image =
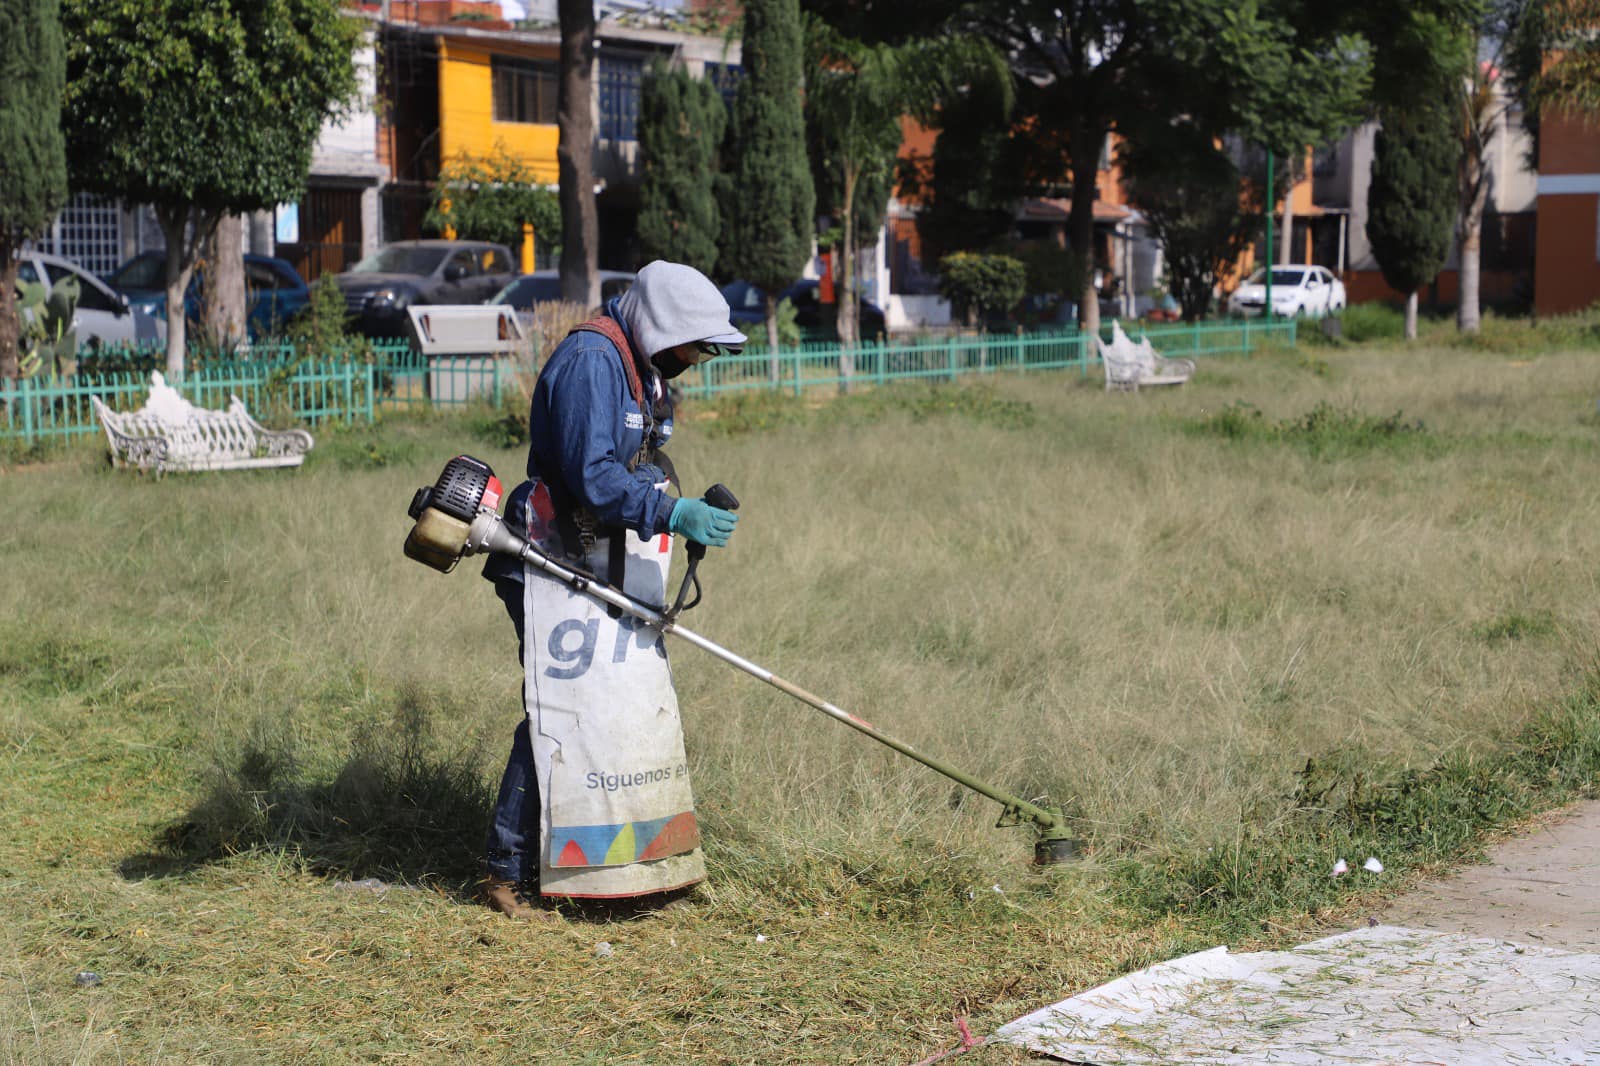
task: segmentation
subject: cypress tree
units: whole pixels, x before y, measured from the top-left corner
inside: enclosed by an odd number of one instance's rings
[[[720,263],[724,275],[745,278],[767,294],[766,321],[774,380],[777,375],[777,295],[799,277],[812,253],[815,195],[806,153],[803,113],[803,41],[797,0],[750,0],[744,6],[741,79],[735,101],[730,131],[731,166],[728,179],[720,184],[724,228]]]
[[[1380,112],[1382,125],[1377,135],[1368,198],[1367,233],[1384,277],[1390,286],[1407,295],[1405,336],[1416,338],[1418,290],[1436,277],[1449,251],[1457,205],[1456,170],[1461,150],[1453,101],[1443,92],[1423,93],[1408,105],[1385,108]]]
[[[720,216],[714,188],[718,152],[727,121],[721,96],[709,82],[692,77],[685,69],[657,65],[652,68],[642,85],[638,135],[642,168],[638,230],[646,261],[662,259],[689,264],[710,276],[716,267]]]
[[[66,63],[58,0],[0,0],[0,73],[0,218],[0,381],[18,376],[18,348],[20,331],[15,296],[19,253],[22,243],[44,232],[66,199],[68,187],[66,157],[61,125]]]

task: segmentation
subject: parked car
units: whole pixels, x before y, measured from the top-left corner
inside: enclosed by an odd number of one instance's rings
[[[113,345],[152,344],[166,340],[165,323],[146,311],[132,307],[127,299],[81,267],[63,258],[36,251],[25,251],[20,255],[18,280],[43,284],[48,289],[67,276],[77,280],[79,292],[73,323],[79,348]]]
[[[417,240],[387,244],[335,278],[356,329],[371,337],[400,337],[409,336],[407,308],[419,304],[483,304],[511,282],[513,258],[507,246],[477,241]]]
[[[1347,303],[1345,285],[1324,267],[1305,264],[1272,266],[1273,314],[1284,316],[1304,315],[1318,317],[1343,310]],[[1261,269],[1252,274],[1230,297],[1228,307],[1230,312],[1237,315],[1252,316],[1261,314],[1264,308],[1266,271]]]
[[[296,269],[287,260],[253,254],[244,254],[247,330],[252,341],[280,333],[284,324],[309,303],[309,288]],[[106,279],[109,285],[126,296],[131,306],[161,318],[166,317],[166,255],[164,250],[140,253],[123,264]],[[196,269],[185,294],[185,315],[191,321],[200,321],[204,299],[204,271]]]
[[[820,283],[812,278],[795,282],[782,292],[779,299],[789,299],[796,310],[796,323],[804,332],[827,332],[836,337],[836,305],[825,305],[820,300]],[[765,292],[748,281],[733,281],[720,290],[729,304],[732,323],[748,334],[752,331],[747,327],[758,326],[766,320]],[[886,334],[886,317],[882,309],[870,301],[861,299],[858,313],[859,335],[862,340],[878,338]]]
[[[506,304],[512,306],[526,330],[534,327],[534,304],[561,300],[560,272],[551,268],[516,277],[490,299],[490,304]],[[602,305],[627,291],[632,285],[636,276],[633,272],[605,270],[599,270],[600,298]]]

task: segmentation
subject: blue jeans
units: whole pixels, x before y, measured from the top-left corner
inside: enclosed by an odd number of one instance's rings
[[[486,841],[486,873],[490,876],[520,883],[537,881],[538,864],[527,862],[530,850],[536,855],[539,842],[541,806],[531,744],[530,723],[524,712],[514,733],[512,747],[502,779]],[[520,582],[496,581],[495,589],[510,615],[518,636],[518,662],[522,663],[523,627],[523,586]]]

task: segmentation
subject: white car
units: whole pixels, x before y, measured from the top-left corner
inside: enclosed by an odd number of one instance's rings
[[[1272,310],[1275,315],[1291,317],[1301,315],[1317,317],[1341,311],[1347,304],[1345,285],[1324,267],[1304,264],[1272,266]],[[1237,288],[1229,299],[1229,311],[1234,315],[1254,316],[1263,313],[1266,296],[1266,270],[1257,270],[1251,277]]]
[[[99,279],[68,260],[50,254],[30,250],[20,253],[18,280],[42,283],[47,290],[65,277],[76,278],[79,292],[73,323],[79,349],[104,346],[147,345],[166,340],[166,323],[145,311],[130,308],[127,298],[116,292]]]

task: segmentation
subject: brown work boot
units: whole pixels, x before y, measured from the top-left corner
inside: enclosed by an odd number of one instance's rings
[[[529,921],[556,922],[560,917],[554,912],[543,908],[535,895],[531,895],[523,884],[513,881],[489,876],[482,884],[482,895],[489,908],[511,919]]]

